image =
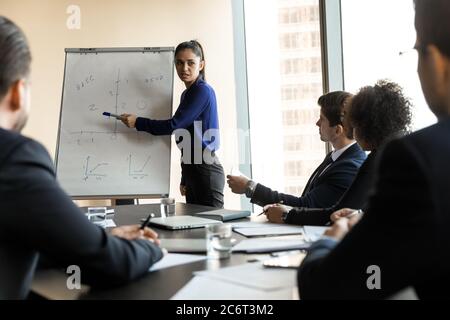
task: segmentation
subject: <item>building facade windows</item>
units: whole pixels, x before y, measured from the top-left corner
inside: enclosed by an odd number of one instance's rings
[[[297,24],[311,22],[318,22],[320,18],[320,14],[319,7],[314,5],[296,6],[295,5],[292,7],[284,7],[279,10],[279,20],[280,24]]]
[[[300,196],[313,170],[322,162],[326,152],[326,146],[320,139],[318,129],[315,124],[319,117],[320,110],[317,104],[318,98],[323,94],[319,0],[245,0],[248,81],[249,89],[249,111],[251,135],[253,179],[279,191]]]
[[[295,50],[316,49],[320,49],[320,31],[305,31],[303,32],[290,32],[284,33],[280,35],[280,48],[283,50]]]
[[[284,75],[293,75],[291,74],[297,75],[306,74],[317,73],[321,71],[321,57],[308,57],[306,58],[290,58],[282,60],[281,65],[281,74]]]

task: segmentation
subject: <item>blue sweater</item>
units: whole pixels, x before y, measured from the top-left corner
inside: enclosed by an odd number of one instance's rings
[[[182,93],[180,104],[177,110],[172,118],[167,120],[156,120],[138,117],[136,121],[136,129],[139,131],[145,131],[155,135],[171,135],[177,129],[187,129],[191,137],[191,150],[193,150],[194,144],[194,140],[201,141],[202,151],[206,148],[212,151],[217,151],[220,144],[219,127],[216,98],[213,88],[202,79],[198,77],[198,80]],[[210,137],[204,135],[208,129],[215,129]],[[195,127],[193,123],[198,121],[201,122],[201,128],[199,122]],[[191,152],[192,156],[195,153]]]

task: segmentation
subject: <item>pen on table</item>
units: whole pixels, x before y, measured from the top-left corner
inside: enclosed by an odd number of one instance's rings
[[[257,215],[260,216],[267,213],[268,209],[263,210],[260,214]],[[280,201],[280,202],[275,205],[281,205],[285,202],[284,201]]]
[[[147,226],[151,219],[152,218],[155,216],[154,213],[150,213],[149,215],[144,222],[143,221],[139,229],[142,230]]]
[[[116,118],[116,119],[120,120],[123,118],[119,115],[107,112],[106,112],[101,113],[105,116],[112,117]]]

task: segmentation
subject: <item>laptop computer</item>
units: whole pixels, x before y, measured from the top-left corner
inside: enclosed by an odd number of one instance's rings
[[[207,211],[195,213],[192,215],[196,216],[211,219],[226,222],[224,221],[228,221],[240,219],[248,217],[251,215],[251,212],[246,210],[236,210],[222,209],[219,209],[215,210]]]
[[[173,216],[162,218],[154,218],[150,220],[149,224],[154,226],[171,230],[190,229],[197,228],[201,228],[208,225],[213,224],[221,224],[222,222],[210,219],[203,218],[186,215],[182,215],[178,216]]]

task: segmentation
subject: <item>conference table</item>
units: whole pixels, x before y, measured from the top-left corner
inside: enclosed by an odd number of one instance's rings
[[[38,270],[32,285],[32,293],[47,299],[149,299],[164,300],[169,299],[174,295],[193,278],[193,271],[210,270],[247,263],[257,258],[261,258],[261,255],[251,255],[239,253],[233,253],[230,258],[220,260],[214,259],[207,259],[187,264],[180,265],[151,272],[136,281],[120,287],[104,289],[95,289],[84,286],[79,290],[68,290],[66,283],[68,275],[61,270]],[[144,205],[124,205],[114,207],[115,211],[113,219],[116,225],[138,224],[152,212],[160,216],[160,204],[146,204]],[[152,227],[159,235],[160,239],[205,239],[205,228],[176,230],[168,230]],[[186,215],[206,211],[214,210],[217,208],[181,203],[176,203],[176,215]],[[234,232],[233,237],[238,242],[246,238]],[[252,217],[250,221],[264,221],[266,217]],[[249,218],[232,221],[249,221]]]

